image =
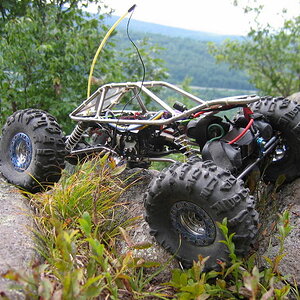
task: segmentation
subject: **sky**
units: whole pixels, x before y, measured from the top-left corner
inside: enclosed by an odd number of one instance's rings
[[[246,35],[249,30],[249,22],[251,19],[250,15],[245,15],[241,7],[236,7],[232,4],[233,0],[103,0],[107,5],[115,10],[113,15],[123,15],[133,4],[137,4],[132,18],[143,21],[193,30],[202,31],[220,34],[225,34]],[[294,16],[300,13],[300,0],[258,0],[265,5],[264,13],[262,17],[265,22],[269,22],[272,26],[277,27],[282,25],[283,19],[278,15],[285,7],[288,11],[288,17]],[[238,0],[244,3],[248,1],[256,1],[254,0]]]

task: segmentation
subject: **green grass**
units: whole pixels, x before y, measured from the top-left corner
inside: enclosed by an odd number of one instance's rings
[[[65,173],[61,181],[51,190],[42,194],[31,195],[36,212],[36,228],[37,249],[43,258],[42,262],[34,264],[29,272],[10,271],[4,276],[16,282],[16,288],[22,288],[27,299],[168,299],[286,299],[288,294],[299,300],[299,291],[280,274],[278,267],[284,255],[283,241],[291,229],[288,212],[279,218],[278,231],[279,250],[274,259],[265,258],[268,267],[260,269],[255,265],[255,256],[242,260],[234,254],[235,247],[232,241],[233,235],[228,235],[226,219],[219,226],[225,237],[224,241],[230,252],[231,263],[227,265],[220,261],[220,271],[202,272],[207,258],[200,257],[190,270],[173,270],[170,281],[157,283],[156,277],[166,266],[134,257],[133,253],[152,246],[148,244],[132,245],[125,230],[136,221],[124,219],[124,204],[117,200],[127,187],[116,175],[122,171],[115,166],[109,167],[107,157],[91,160],[79,166],[73,174]],[[129,250],[122,255],[117,246],[120,239],[127,241]],[[152,273],[144,271],[151,267]]]

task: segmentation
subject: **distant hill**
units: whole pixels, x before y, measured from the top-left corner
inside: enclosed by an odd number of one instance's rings
[[[192,78],[191,85],[201,87],[246,90],[253,90],[253,86],[249,82],[247,77],[244,72],[230,69],[227,64],[223,63],[217,64],[213,56],[209,54],[207,42],[189,38],[175,37],[166,36],[166,35],[135,31],[131,27],[130,35],[138,47],[145,37],[151,45],[158,45],[164,49],[159,52],[157,57],[163,60],[170,76],[169,81],[176,84],[181,83],[187,77]],[[113,38],[116,43],[117,49],[123,50],[132,47],[124,29],[118,29],[118,33]],[[138,65],[141,62],[137,61]]]
[[[150,34],[159,34],[171,37],[176,37],[189,38],[201,41],[208,41],[219,42],[223,41],[228,38],[233,39],[241,39],[241,36],[233,35],[222,35],[211,33],[199,31],[190,30],[174,27],[167,26],[158,24],[140,21],[132,19],[130,23],[130,30],[135,31],[142,32]],[[113,15],[108,17],[103,21],[108,25],[112,25],[116,22],[119,17]],[[118,29],[126,29],[127,22],[125,20],[119,24]]]
[[[233,39],[240,39],[244,37],[238,36],[220,35],[211,33],[188,30],[134,20],[131,20],[130,27],[130,35],[139,48],[139,44],[145,37],[151,45],[158,45],[164,49],[158,53],[157,57],[163,60],[170,76],[168,81],[177,84],[181,84],[187,77],[192,79],[191,85],[202,88],[195,91],[208,98],[238,94],[243,90],[247,93],[254,90],[253,86],[249,82],[248,78],[244,72],[230,69],[226,63],[216,64],[214,57],[208,53],[208,42],[212,42],[219,43],[228,38]],[[127,23],[125,19],[117,28],[117,34],[112,38],[116,43],[117,49],[123,50],[132,46],[128,39],[126,32]],[[111,26],[119,18],[116,16],[111,16],[105,19],[106,25]],[[141,62],[137,61],[138,65]],[[148,77],[147,80],[152,80]],[[235,94],[234,90],[237,90]]]

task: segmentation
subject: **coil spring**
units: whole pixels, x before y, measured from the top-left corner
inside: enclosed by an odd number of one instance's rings
[[[188,157],[192,156],[196,154],[196,151],[190,147],[188,145],[189,140],[186,135],[181,135],[177,137],[175,137],[174,142],[175,145],[179,147],[179,151],[183,153],[184,155]]]
[[[74,147],[80,140],[85,129],[82,123],[78,123],[69,137],[66,142],[66,149],[67,151],[71,151]]]

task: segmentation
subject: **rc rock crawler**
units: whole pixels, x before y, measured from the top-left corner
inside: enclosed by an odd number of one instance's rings
[[[77,108],[69,115],[77,124],[71,134],[65,137],[55,119],[46,112],[35,109],[18,111],[9,117],[3,129],[0,148],[0,170],[8,181],[26,190],[37,192],[59,180],[65,159],[75,163],[92,154],[107,152],[117,162],[126,162],[129,167],[138,167],[147,168],[154,161],[166,161],[171,164],[153,180],[145,193],[145,214],[152,234],[163,247],[173,254],[188,268],[199,255],[210,256],[206,268],[216,268],[218,260],[228,261],[228,252],[224,244],[219,242],[224,238],[217,224],[227,217],[229,233],[235,233],[234,238],[237,254],[242,255],[246,254],[257,233],[258,218],[254,201],[244,183],[253,171],[259,171],[266,182],[275,182],[280,175],[288,182],[300,176],[300,105],[285,98],[261,98],[255,95],[234,97],[205,101],[169,83],[152,81],[144,82],[111,83],[101,86]],[[174,161],[169,154],[181,154],[184,162]],[[233,110],[233,118],[228,117]]]

